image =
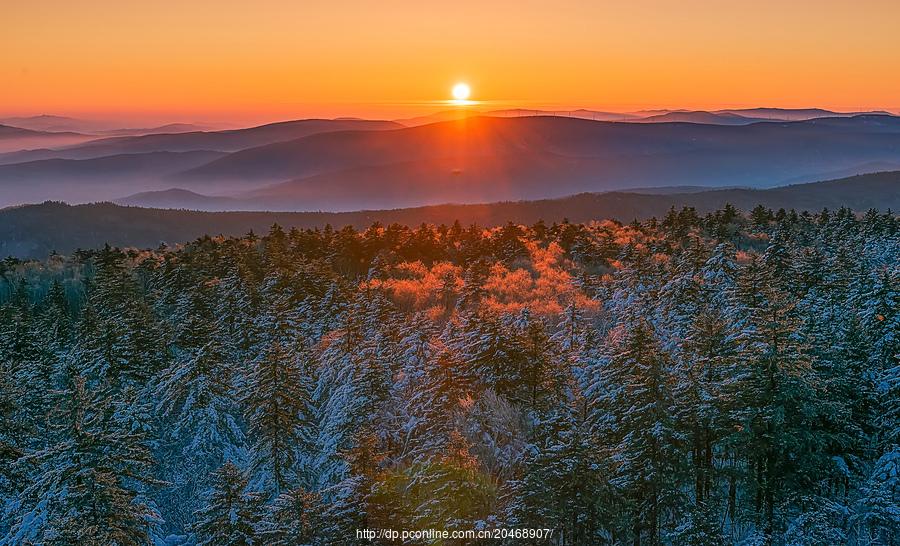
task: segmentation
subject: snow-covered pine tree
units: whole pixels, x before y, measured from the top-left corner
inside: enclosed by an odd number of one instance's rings
[[[142,546],[148,542],[150,521],[158,517],[142,498],[141,493],[149,482],[149,472],[153,463],[145,429],[135,428],[128,407],[111,399],[111,391],[103,386],[89,388],[84,378],[76,374],[70,371],[64,390],[56,392],[57,404],[52,423],[53,442],[47,447],[28,456],[39,472],[22,495],[23,505],[4,540],[11,544],[31,543]]]
[[[715,510],[710,508],[706,502],[699,502],[688,509],[686,516],[682,518],[680,524],[669,534],[668,539],[674,544],[689,546],[726,546],[728,541],[722,532],[719,517]]]
[[[820,410],[817,394],[818,379],[812,364],[809,345],[801,331],[801,320],[792,291],[793,280],[790,254],[784,243],[785,233],[776,233],[760,261],[754,259],[744,268],[739,294],[748,316],[742,339],[747,351],[742,355],[747,369],[736,388],[742,395],[739,407],[732,417],[740,423],[740,434],[736,435],[736,448],[745,453],[749,461],[749,488],[753,493],[753,511],[763,533],[770,541],[779,531],[778,527],[784,520],[783,514],[776,514],[776,509],[795,492],[808,486],[810,480],[819,478],[823,469],[830,463],[812,431],[817,424]]]
[[[528,307],[524,307],[515,319],[513,332],[517,335],[520,355],[508,363],[510,367],[520,365],[519,370],[509,370],[518,377],[512,378],[510,382],[518,381],[518,388],[514,400],[533,411],[539,411],[555,405],[560,394],[565,375],[562,366],[559,349],[551,340],[542,321],[533,317]]]
[[[400,328],[390,304],[378,290],[364,286],[342,318],[342,327],[332,332],[322,343],[323,347],[318,359],[317,382],[312,398],[316,420],[316,461],[312,463],[316,474],[315,482],[326,487],[334,484],[346,474],[344,458],[339,454],[349,452],[357,445],[356,437],[359,430],[379,430],[379,441],[385,440],[384,423],[392,420],[392,410],[387,407],[394,378],[400,371]]]
[[[608,389],[600,403],[607,415],[609,430],[607,450],[615,468],[612,483],[627,499],[627,511],[631,519],[630,538],[643,544],[658,545],[662,543],[665,528],[673,521],[673,512],[682,504],[683,498],[678,483],[685,470],[684,439],[674,420],[675,406],[672,389],[671,364],[647,320],[639,317],[622,325],[625,329],[612,348],[613,354],[603,370],[603,380]]]
[[[294,489],[280,494],[267,508],[259,529],[260,543],[269,546],[324,546],[328,544],[322,539],[323,517],[321,499],[318,494],[301,489]]]
[[[472,263],[464,273],[463,278],[463,286],[460,297],[459,308],[465,310],[472,311],[478,308],[485,294],[484,285],[488,278],[490,271],[488,263],[483,259],[479,259]]]
[[[863,545],[892,545],[900,543],[900,448],[895,447],[880,457],[876,462],[870,476],[862,486],[851,521],[856,540]]]
[[[23,396],[25,385],[18,382],[13,374],[0,361],[0,412],[0,537],[7,529],[8,525],[5,520],[18,509],[12,504],[18,502],[20,490],[24,488],[25,478],[23,471],[15,466],[25,453],[27,433],[25,422],[21,415],[19,404]]]
[[[234,360],[222,341],[215,315],[210,287],[201,286],[189,292],[189,297],[183,300],[184,309],[180,312],[179,331],[174,348],[175,356],[170,366],[163,370],[155,380],[154,396],[157,412],[164,424],[166,442],[160,447],[161,477],[171,484],[159,494],[167,510],[167,522],[176,528],[184,529],[190,523],[193,513],[200,508],[199,501],[210,488],[209,475],[226,461],[242,461],[246,458],[241,414],[233,382]]]
[[[139,286],[124,263],[126,258],[122,252],[107,245],[95,258],[96,275],[88,284],[88,304],[95,314],[90,335],[95,339],[96,358],[91,358],[92,368],[89,372],[91,376],[108,382],[115,388],[124,388],[127,384],[142,385],[165,363],[164,341],[156,317],[144,299]]]
[[[615,495],[606,478],[612,469],[602,452],[594,434],[590,416],[582,411],[582,403],[577,397],[561,409],[549,412],[532,434],[533,438],[521,461],[522,476],[511,483],[507,494],[506,521],[510,526],[525,526],[554,529],[564,544],[583,545],[604,543],[609,537]]]
[[[69,344],[72,331],[72,321],[69,302],[62,284],[58,279],[54,279],[45,298],[39,321],[44,335],[49,336],[51,346],[54,353],[62,350]]]
[[[309,420],[309,397],[301,378],[300,355],[285,347],[282,340],[275,337],[252,364],[253,369],[248,378],[242,399],[248,426],[248,436],[252,444],[250,451],[250,467],[259,490],[277,496],[281,493],[298,485],[302,469],[298,468],[298,452],[303,451],[307,441],[304,429]]]
[[[196,523],[191,527],[197,538],[196,546],[251,546],[264,544],[258,537],[258,528],[261,517],[261,501],[258,494],[247,491],[248,479],[233,462],[228,461],[214,472],[212,478],[213,488],[204,507],[196,513]]]
[[[379,441],[375,433],[367,429],[356,431],[354,445],[349,449],[338,454],[343,458],[345,471],[342,479],[321,490],[325,507],[323,514],[324,523],[318,536],[327,544],[346,544],[350,546],[363,546],[372,542],[368,539],[357,537],[356,529],[376,528],[381,524],[387,529],[391,524],[389,518],[385,518],[385,512],[391,512],[390,507],[374,506],[372,502],[374,495],[382,484],[381,472],[385,457],[379,446]]]
[[[459,355],[465,367],[465,373],[477,381],[475,388],[479,390],[488,388],[511,401],[525,401],[531,394],[530,385],[525,387],[523,374],[528,366],[520,337],[508,317],[499,316],[491,312],[482,311],[474,314],[464,313],[461,318],[459,329],[454,339],[449,340],[449,344]]]
[[[732,377],[739,376],[740,346],[738,341],[741,317],[734,300],[733,265],[727,246],[720,245],[709,258],[699,242],[695,241],[676,260],[670,280],[660,290],[661,323],[673,358],[673,393],[676,399],[676,418],[690,448],[694,500],[697,510],[713,513],[719,507],[710,499],[721,474],[714,461],[722,455],[722,441],[730,432],[726,427],[726,415],[733,405],[727,386]]]
[[[406,514],[409,528],[418,529],[449,529],[454,530],[471,529],[483,523],[491,513],[497,493],[496,486],[489,475],[481,470],[478,459],[470,453],[470,443],[455,429],[449,435],[441,453],[435,454],[426,461],[413,465],[405,470],[401,479],[395,482],[400,488],[390,487],[391,482],[380,487],[372,504],[390,514],[396,513],[394,506],[400,505],[400,514]],[[388,523],[394,518],[380,520]]]

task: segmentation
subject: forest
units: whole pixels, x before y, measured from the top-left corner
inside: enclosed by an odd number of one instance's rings
[[[106,244],[122,247],[152,248],[165,244],[188,241],[204,235],[238,236],[253,231],[261,233],[278,223],[285,229],[351,225],[362,230],[377,222],[386,225],[452,224],[456,221],[464,225],[498,226],[510,222],[530,225],[540,221],[582,223],[601,218],[627,222],[665,216],[671,207],[688,207],[703,215],[721,209],[727,204],[751,211],[758,203],[772,209],[820,210],[845,207],[860,211],[872,208],[900,210],[900,170],[853,176],[846,178],[757,190],[742,188],[650,188],[636,192],[584,193],[563,198],[471,204],[447,204],[407,208],[342,212],[283,212],[249,211],[205,212],[177,202],[154,203],[152,209],[104,202],[74,205],[53,201],[0,209],[0,257],[42,259],[53,253],[70,254],[80,249],[98,248]]]
[[[726,207],[704,215],[689,207],[641,222],[535,223],[497,226],[374,224],[367,228],[272,229],[239,237],[205,236],[188,243],[149,249],[103,247],[35,260],[5,259],[0,271],[0,545],[352,545],[392,543],[359,538],[358,529],[553,529],[553,538],[427,542],[431,544],[676,545],[899,545],[900,526],[900,218],[889,211],[857,214],[848,209],[807,212]]]

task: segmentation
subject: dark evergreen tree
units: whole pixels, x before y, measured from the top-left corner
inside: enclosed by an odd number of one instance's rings
[[[190,523],[193,512],[200,508],[199,501],[210,488],[209,476],[227,460],[240,461],[246,459],[244,433],[234,385],[234,361],[221,339],[209,291],[202,288],[192,292],[181,315],[175,349],[176,353],[171,365],[158,375],[154,394],[158,414],[164,420],[166,443],[160,448],[162,477],[171,484],[162,495],[169,510],[166,515],[169,524],[182,529]]]
[[[684,470],[683,436],[677,429],[673,416],[675,402],[672,394],[670,361],[659,345],[651,328],[644,319],[629,324],[604,371],[604,382],[607,387],[603,408],[608,416],[611,442],[607,449],[616,469],[611,484],[623,492],[631,518],[630,536],[633,541],[654,545],[662,543],[666,527],[670,526],[683,499],[678,484]]]
[[[0,544],[368,544],[357,528],[427,529],[554,528],[554,544],[764,545],[829,544],[860,546],[899,544],[900,326],[898,221],[892,213],[868,212],[861,218],[845,207],[814,214],[757,207],[746,217],[729,205],[702,218],[692,209],[672,210],[662,221],[535,224],[496,227],[373,225],[367,229],[271,229],[265,236],[209,237],[153,250],[98,249],[36,261],[0,261]]]
[[[268,507],[264,518],[260,526],[260,543],[270,546],[310,546],[327,544],[322,540],[321,533],[324,527],[321,500],[318,494],[299,489],[295,489],[280,494]]]
[[[249,425],[249,436],[252,442],[250,468],[259,476],[260,484],[266,491],[277,495],[298,483],[298,452],[303,451],[306,445],[304,427],[307,423],[309,398],[301,381],[300,368],[297,357],[286,350],[276,339],[253,364],[254,368],[247,383],[243,400]]]
[[[212,475],[213,488],[205,507],[198,511],[193,530],[197,537],[197,546],[251,546],[264,543],[258,538],[258,529],[260,518],[260,497],[255,493],[247,491],[248,480],[234,463],[228,461]]]
[[[54,443],[28,456],[40,470],[40,479],[34,481],[23,493],[28,508],[21,511],[13,523],[6,540],[13,543],[144,545],[148,542],[150,523],[156,516],[143,495],[149,482],[149,472],[153,463],[145,430],[133,427],[132,406],[112,400],[109,390],[103,387],[89,388],[83,377],[70,373],[64,389],[56,393],[57,404],[52,427]]]

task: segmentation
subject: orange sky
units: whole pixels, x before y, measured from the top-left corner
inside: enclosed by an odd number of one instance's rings
[[[210,1],[2,0],[0,41],[0,115],[48,113],[76,115],[124,114],[145,119],[262,121],[309,116],[401,117],[441,109],[455,81],[470,82],[474,99],[487,101],[486,107],[584,107],[617,110],[663,107],[709,108],[746,106],[821,107],[840,109],[900,108],[900,0],[715,2],[694,0],[662,1],[439,2],[395,0],[361,2],[261,0],[253,2]]]

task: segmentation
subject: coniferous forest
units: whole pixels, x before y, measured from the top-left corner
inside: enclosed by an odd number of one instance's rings
[[[391,543],[359,537],[361,529],[428,530],[553,529],[552,538],[407,541],[411,544],[695,545],[899,545],[900,527],[900,220],[890,213],[772,211],[759,207],[746,214],[727,207],[702,217],[689,208],[641,223],[538,224],[496,227],[373,225],[367,229],[272,230],[237,238],[205,237],[186,244],[149,250],[98,248],[36,261],[4,260],[0,269],[0,545],[341,545]]]

